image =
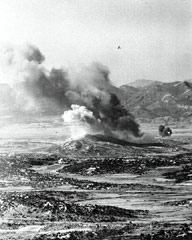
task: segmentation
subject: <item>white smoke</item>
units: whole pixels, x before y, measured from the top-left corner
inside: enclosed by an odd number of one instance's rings
[[[72,110],[65,111],[63,115],[62,114],[63,121],[67,123],[81,121],[79,122],[83,122],[87,124],[87,120],[88,118],[94,120],[92,121],[96,121],[95,117],[94,117],[93,113],[84,106],[74,105],[75,104],[71,105]]]
[[[86,106],[72,105],[71,108],[71,110],[65,111],[62,116],[63,119],[65,124],[68,124],[70,128],[72,138],[76,139],[84,136],[89,133],[94,133],[94,129],[97,133],[100,127],[100,121],[95,118],[92,112],[85,107]]]
[[[25,45],[27,46],[19,47],[6,47],[1,50],[1,52],[2,52],[0,61],[1,63],[1,77],[0,82],[6,83],[12,87],[18,84],[22,83],[26,81],[34,81],[38,78],[40,73],[45,71],[41,64],[44,60],[44,57],[38,48],[32,45]]]

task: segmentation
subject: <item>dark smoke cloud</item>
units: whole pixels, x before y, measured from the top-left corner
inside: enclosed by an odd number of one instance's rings
[[[139,126],[136,122],[134,116],[127,111],[121,104],[117,96],[111,92],[112,86],[109,76],[110,73],[108,68],[101,64],[94,62],[89,66],[84,68],[76,74],[69,74],[69,71],[62,69],[55,69],[47,70],[43,65],[44,57],[38,48],[32,45],[28,45],[21,49],[9,48],[4,51],[4,64],[10,77],[6,78],[7,82],[12,88],[15,94],[15,99],[19,107],[25,110],[30,110],[35,108],[39,111],[44,111],[46,107],[50,112],[55,113],[55,110],[61,111],[72,108],[70,111],[63,114],[65,121],[67,116],[67,122],[70,122],[70,118],[83,122],[96,129],[105,132],[105,134],[116,136],[123,139],[128,138],[127,136],[131,135],[135,137],[141,137]]]
[[[76,104],[86,106],[88,110],[92,112],[95,118],[99,120],[100,124],[99,123],[100,128],[106,133],[104,134],[112,135],[116,132],[118,132],[118,137],[125,138],[124,130],[126,130],[126,139],[128,131],[130,136],[131,135],[138,137],[142,135],[140,131],[139,126],[135,120],[134,116],[127,111],[121,104],[119,99],[115,94],[111,92],[112,86],[109,77],[110,72],[109,72],[108,68],[98,63],[92,63],[89,67],[85,68],[80,72],[75,80],[71,84],[71,89],[65,94],[71,104]],[[121,137],[120,135],[121,131],[123,133]],[[98,123],[97,128],[98,130]],[[95,124],[92,125],[95,126]]]
[[[29,61],[34,61],[40,64],[45,60],[45,57],[44,56],[36,46],[32,45],[27,45],[26,48],[25,48],[23,53],[24,57],[25,58]]]
[[[121,131],[125,130],[137,137],[141,136],[140,129],[139,131],[139,126],[135,120],[134,116],[131,114],[121,105],[119,100],[116,95],[107,91],[107,88],[105,91],[105,95],[101,95],[103,94],[97,92],[97,95],[93,95],[94,92],[86,92],[86,98],[84,92],[76,98],[70,99],[70,102],[73,103],[79,104],[80,103],[85,106],[91,111],[92,111],[95,118],[99,119],[102,124],[102,128],[106,134],[110,135],[114,131]],[[103,96],[107,96],[106,99],[103,100]],[[103,90],[100,92],[104,93]]]
[[[69,86],[67,73],[64,70],[60,69],[55,69],[53,68],[47,75],[44,71],[40,71],[37,78],[36,79],[32,79],[32,81],[29,79],[23,83],[24,88],[31,94],[35,97],[38,98],[46,97],[47,98],[51,98],[57,101],[60,106],[64,105],[66,103],[66,99],[65,94],[67,90],[68,92]]]

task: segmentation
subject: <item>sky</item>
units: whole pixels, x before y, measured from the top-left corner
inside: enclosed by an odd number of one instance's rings
[[[75,68],[83,65],[87,65],[94,61],[100,62],[108,67],[111,73],[110,77],[113,83],[118,86],[139,79],[147,79],[164,81],[165,82],[192,79],[192,0],[81,0],[0,0],[0,45],[22,45],[26,43],[31,43],[37,46],[45,56],[45,64],[49,69],[53,66],[58,67],[62,66]],[[121,49],[117,48],[121,45]]]

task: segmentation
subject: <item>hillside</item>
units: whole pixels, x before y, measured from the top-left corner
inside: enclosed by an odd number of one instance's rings
[[[192,114],[192,82],[190,81],[163,83],[155,81],[154,82],[150,81],[147,84],[145,79],[143,86],[141,83],[139,88],[133,87],[131,82],[131,86],[127,85],[124,85],[119,88],[122,92],[117,93],[117,94],[121,100],[123,105],[128,109],[138,118],[153,118],[169,116],[178,119],[182,117],[186,118],[190,118]],[[138,81],[135,82],[138,83]]]
[[[129,86],[131,86],[135,88],[139,88],[148,87],[154,85],[161,84],[161,83],[160,81],[156,81],[144,79],[136,79],[138,80],[129,83]]]

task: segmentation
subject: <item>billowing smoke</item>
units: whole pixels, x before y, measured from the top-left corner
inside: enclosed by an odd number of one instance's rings
[[[68,123],[76,121],[82,124],[95,132],[100,131],[108,135],[114,136],[122,139],[131,140],[132,137],[141,139],[142,135],[133,115],[128,112],[121,104],[119,99],[112,91],[112,84],[109,78],[110,73],[107,67],[97,63],[93,63],[89,66],[76,73],[72,72],[69,70],[52,68],[50,71],[43,66],[44,57],[38,48],[32,45],[28,45],[23,48],[7,48],[3,53],[3,64],[5,72],[8,73],[6,78],[1,79],[12,87],[14,99],[17,104],[17,108],[21,108],[24,111],[30,111],[35,109],[39,111],[45,112],[45,110],[52,114],[59,113],[65,111],[63,115],[64,122]]]
[[[104,132],[105,134],[117,137],[123,139],[132,140],[127,136],[141,137],[142,134],[140,133],[139,126],[136,122],[134,116],[129,113],[121,104],[117,96],[111,91],[112,87],[109,77],[109,72],[108,68],[100,64],[96,63],[92,63],[90,66],[83,69],[78,73],[77,77],[73,78],[70,85],[71,89],[67,91],[65,95],[71,104],[77,104],[82,106],[86,106],[87,109],[92,112],[93,116],[101,124],[98,124],[96,129]],[[88,123],[93,126],[94,131],[95,129],[95,122],[92,123]]]
[[[65,111],[62,117],[66,123],[77,122],[81,121],[83,123],[90,125],[92,125],[97,122],[97,120],[94,116],[92,112],[90,111],[84,106],[74,105],[74,104],[71,106],[72,110]]]
[[[51,70],[47,70],[42,64],[45,58],[38,48],[32,45],[26,45],[25,47],[19,48],[15,48],[11,47],[4,49],[1,59],[2,72],[0,81],[7,84],[12,87],[12,95],[14,99],[15,105],[16,110],[28,111],[35,110],[47,110],[51,112],[60,109],[64,110],[63,106],[67,103],[67,99],[65,96],[65,92],[69,90],[69,86],[68,73],[63,69],[58,69],[52,68]]]
[[[62,116],[63,119],[66,124],[69,124],[71,132],[72,137],[74,138],[78,138],[83,136],[89,133],[94,133],[99,131],[102,130],[102,126],[100,121],[94,117],[93,113],[84,106],[74,105],[74,103],[71,107],[71,110],[65,111],[63,115]]]

